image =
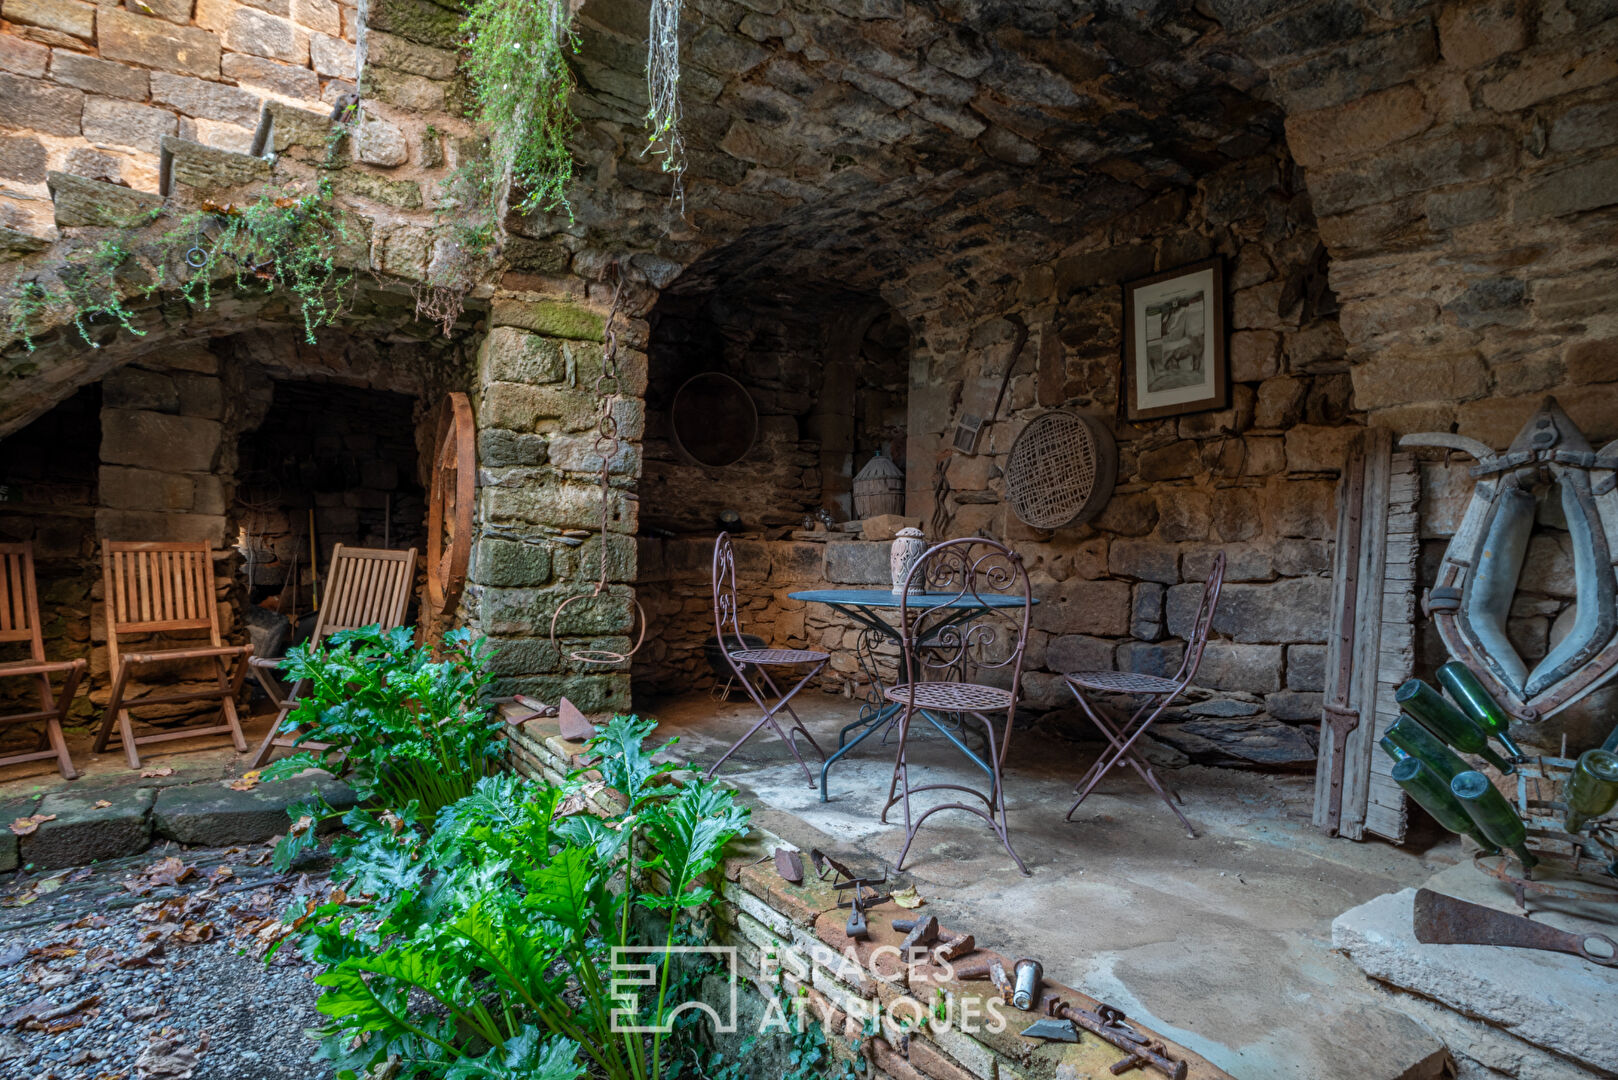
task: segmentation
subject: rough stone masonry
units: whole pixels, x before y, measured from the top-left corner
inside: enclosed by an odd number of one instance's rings
[[[1618,435],[1618,318],[1610,269],[1618,224],[1618,14],[1605,0],[1482,3],[1168,1],[1145,8],[981,1],[694,0],[686,6],[682,88],[689,165],[683,218],[669,208],[668,177],[641,155],[645,8],[628,0],[588,0],[577,9],[578,161],[571,215],[507,216],[500,260],[447,341],[409,318],[408,287],[425,281],[448,240],[439,181],[471,152],[455,50],[458,13],[433,1],[90,4],[80,0],[4,0],[0,33],[0,222],[12,281],[116,232],[129,213],[325,176],[363,224],[350,263],[360,291],[298,375],[384,387],[387,368],[364,360],[380,343],[412,353],[423,414],[439,392],[474,392],[483,480],[472,582],[461,615],[500,643],[501,689],[562,692],[592,709],[627,707],[634,687],[629,670],[582,669],[554,651],[547,624],[556,604],[609,567],[610,590],[564,631],[575,640],[622,641],[633,596],[669,596],[668,566],[638,568],[634,537],[679,512],[658,483],[663,437],[647,404],[668,355],[658,333],[695,306],[727,341],[753,340],[778,311],[817,313],[788,349],[748,349],[750,377],[779,401],[787,385],[763,357],[806,356],[824,367],[856,361],[863,337],[853,323],[880,311],[904,328],[907,515],[934,516],[935,460],[964,412],[984,415],[1010,366],[1005,406],[976,454],[947,464],[951,534],[981,531],[1014,542],[1033,568],[1042,599],[1031,702],[1062,701],[1055,675],[1090,666],[1159,671],[1175,665],[1190,603],[1215,548],[1231,556],[1226,604],[1203,670],[1212,700],[1194,706],[1180,725],[1188,752],[1272,761],[1309,757],[1318,716],[1334,486],[1344,443],[1357,426],[1454,431],[1503,447],[1542,396],[1553,392],[1599,446]],[[1217,254],[1225,261],[1232,406],[1220,412],[1129,425],[1119,407],[1121,285],[1137,277]],[[0,432],[11,435],[78,388],[183,342],[226,354],[290,315],[277,299],[241,295],[202,313],[153,302],[139,312],[144,339],[99,326],[100,350],[47,327],[32,354],[13,342],[0,353]],[[1024,530],[1005,510],[1001,472],[1010,441],[1027,418],[1050,407],[1107,416],[1121,456],[1117,494],[1091,527]],[[772,413],[775,464],[802,461],[791,492],[794,513],[816,497],[840,507],[849,409]],[[592,366],[599,365],[614,261],[633,279],[618,339],[627,376],[604,548],[593,455]],[[759,617],[781,642],[843,646],[836,625],[815,626],[783,596],[794,575],[808,575],[790,541],[768,557]],[[1432,545],[1451,529],[1466,465],[1424,460],[1423,534]],[[191,507],[120,505],[119,512],[192,513],[211,475],[234,497],[225,462],[200,462],[173,471],[192,480]],[[1525,652],[1547,647],[1551,618],[1529,601],[1513,624]],[[359,128],[334,149],[329,104],[356,91],[364,104]],[[756,459],[704,476],[705,484],[757,491]],[[0,532],[31,535],[33,510],[0,504]],[[657,616],[701,621],[700,588]],[[207,416],[151,409],[170,427]]]

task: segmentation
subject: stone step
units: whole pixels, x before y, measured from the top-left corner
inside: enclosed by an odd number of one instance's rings
[[[172,136],[164,136],[160,142],[159,194],[165,198],[172,195],[175,184],[216,196],[244,185],[270,180],[273,164],[265,157],[220,149]]]
[[[0,830],[0,873],[26,864],[37,870],[59,869],[138,854],[157,841],[170,840],[186,845],[215,846],[252,844],[284,833],[289,826],[288,807],[316,793],[340,811],[354,805],[353,791],[339,781],[319,772],[237,791],[224,782],[137,785],[121,782],[53,791],[40,798],[12,801],[2,807],[5,822],[36,815],[44,818],[33,831],[19,838],[11,829]]]
[[[55,224],[59,227],[127,227],[133,224],[143,224],[163,205],[163,196],[154,193],[144,192],[100,180],[94,180],[63,172],[52,171],[47,173],[47,184],[53,199]]]

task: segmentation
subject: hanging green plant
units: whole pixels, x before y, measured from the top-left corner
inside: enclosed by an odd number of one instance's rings
[[[332,202],[330,184],[323,180],[315,191],[302,195],[266,193],[241,206],[204,203],[202,209],[187,215],[162,239],[166,249],[185,252],[181,258],[164,260],[182,265],[177,291],[188,303],[205,308],[211,306],[214,281],[228,265],[237,290],[273,292],[278,288],[289,290],[298,300],[307,342],[314,344],[316,328],[334,322],[342,307],[344,291],[353,274],[338,263],[339,252],[349,235],[342,217]],[[149,292],[162,288],[161,280]]]
[[[475,117],[490,133],[492,155],[521,197],[515,208],[521,212],[566,209],[566,190],[573,176],[573,158],[565,142],[578,124],[567,105],[574,81],[565,56],[579,46],[571,26],[572,12],[567,0],[472,0],[461,28],[465,40]]]
[[[340,252],[350,233],[332,201],[331,187],[324,181],[313,191],[302,195],[267,191],[243,205],[206,204],[183,217],[150,248],[142,247],[156,271],[146,284],[131,288],[125,279],[146,273],[125,271],[134,254],[124,239],[109,239],[69,255],[56,271],[57,287],[50,287],[37,278],[15,285],[6,303],[4,316],[8,340],[20,341],[29,353],[35,351],[34,330],[51,311],[63,312],[86,343],[99,348],[91,333],[92,325],[114,322],[135,336],[144,336],[129,305],[172,288],[188,303],[204,309],[212,305],[215,279],[230,275],[238,292],[287,290],[297,298],[307,342],[315,343],[314,330],[337,319],[353,274],[339,263]],[[170,212],[162,208],[125,225],[126,234]]]

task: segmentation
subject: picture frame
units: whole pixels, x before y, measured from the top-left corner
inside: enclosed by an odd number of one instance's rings
[[[1222,262],[1217,256],[1124,284],[1124,386],[1128,420],[1145,420],[1226,408],[1229,398],[1224,278]]]

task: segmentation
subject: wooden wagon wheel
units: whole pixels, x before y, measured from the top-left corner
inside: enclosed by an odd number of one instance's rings
[[[452,392],[445,397],[438,412],[431,481],[429,518],[427,590],[429,603],[436,618],[452,614],[464,588],[470,555],[476,474],[475,434],[472,410],[466,393]]]

